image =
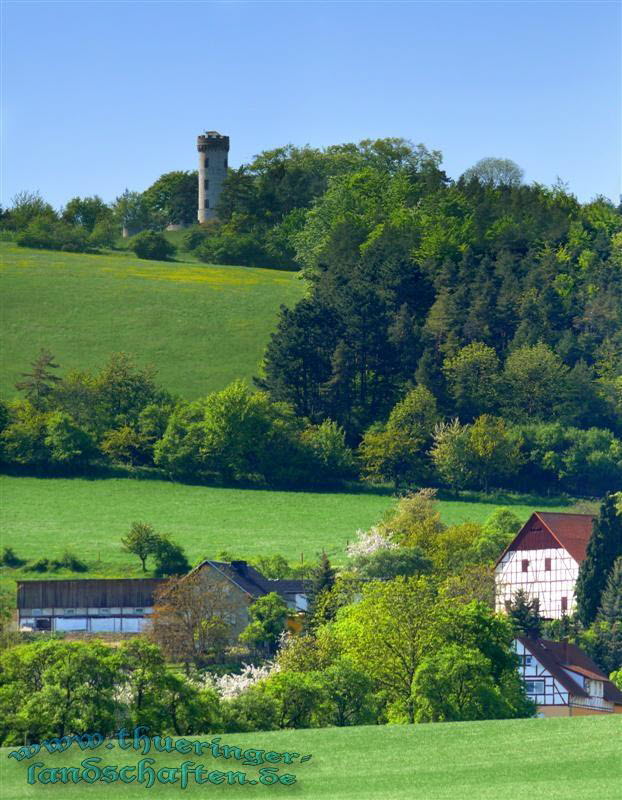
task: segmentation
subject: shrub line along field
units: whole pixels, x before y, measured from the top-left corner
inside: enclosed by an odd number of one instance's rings
[[[120,541],[135,520],[148,522],[184,547],[191,563],[225,550],[242,557],[280,553],[295,563],[300,563],[302,552],[306,563],[324,549],[336,564],[343,563],[347,542],[355,539],[357,528],[367,528],[379,520],[395,501],[389,494],[378,492],[293,492],[195,486],[159,480],[137,480],[118,478],[90,480],[82,478],[68,479],[1,476],[3,545],[12,546],[20,557],[31,559],[60,556],[67,547],[89,564],[90,571],[75,577],[120,576],[141,577],[140,561],[123,550]],[[510,505],[515,514],[525,520],[537,506],[562,511],[569,503],[542,500],[537,498],[501,496],[497,499],[440,500],[439,507],[444,522],[448,524],[470,521],[482,522],[499,506]],[[2,567],[3,580],[72,576],[66,571],[40,574]]]
[[[622,776],[622,719],[617,715],[587,717],[448,723],[408,726],[378,726],[292,730],[229,735],[221,733],[221,744],[312,755],[305,764],[263,764],[297,776],[293,785],[245,786],[218,784],[194,785],[192,778],[183,795],[238,796],[267,798],[292,796],[305,800],[368,800],[494,800],[570,800],[618,800]],[[44,786],[26,783],[27,766],[37,760],[49,767],[79,766],[81,761],[92,756],[104,758],[101,764],[137,764],[144,755],[131,749],[123,751],[102,749],[82,751],[75,745],[64,754],[44,752],[22,763],[8,758],[9,748],[2,748],[0,779],[4,798],[14,800],[42,797]],[[144,797],[145,785],[116,783],[55,785],[47,790],[58,800],[90,796],[120,799]],[[177,766],[187,759],[202,765],[208,770],[238,770],[255,780],[259,767],[241,765],[239,760],[201,756],[150,752],[148,756],[155,758],[154,769]],[[180,797],[180,785],[157,784],[151,790],[154,796],[165,800]],[[210,742],[212,735],[191,738]]]
[[[0,241],[0,261],[2,265],[3,312],[0,324],[3,346],[0,394],[7,400],[16,394],[14,384],[43,346],[55,353],[63,374],[70,369],[91,369],[102,366],[113,352],[126,351],[140,362],[156,366],[158,384],[187,400],[221,389],[236,378],[252,379],[257,373],[270,333],[274,330],[280,304],[292,306],[304,293],[304,284],[291,272],[257,268],[213,266],[186,262],[153,262],[142,260],[127,252],[111,252],[100,255],[76,254],[22,248]]]

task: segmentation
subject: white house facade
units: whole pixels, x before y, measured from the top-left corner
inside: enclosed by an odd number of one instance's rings
[[[591,535],[593,517],[589,515],[535,512],[500,557],[495,568],[496,610],[502,612],[518,590],[523,590],[531,598],[539,598],[540,614],[547,619],[556,619],[575,610],[575,589],[580,563],[584,560],[587,544]]]
[[[514,644],[519,661],[519,672],[525,684],[526,694],[536,704],[538,716],[573,716],[600,713],[622,713],[622,694],[581,649],[566,642],[554,642],[542,639],[532,640],[525,637],[518,637]]]

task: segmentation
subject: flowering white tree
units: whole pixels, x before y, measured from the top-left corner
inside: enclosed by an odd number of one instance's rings
[[[281,667],[270,661],[261,666],[244,664],[240,673],[230,673],[218,677],[208,674],[200,682],[201,688],[214,688],[223,700],[229,700],[239,696],[260,681],[279,671]]]
[[[369,531],[358,530],[357,535],[358,539],[347,547],[347,553],[349,557],[353,558],[370,555],[379,550],[386,549],[394,549],[398,546],[391,541],[381,532],[377,526],[372,526]]]

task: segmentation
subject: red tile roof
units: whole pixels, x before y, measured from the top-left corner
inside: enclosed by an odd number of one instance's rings
[[[497,560],[496,565],[500,562],[508,551],[514,549],[515,544],[530,526],[535,517],[563,548],[580,564],[585,558],[587,546],[592,531],[593,521],[597,518],[592,515],[536,511],[530,517],[512,541],[504,550]]]
[[[591,536],[594,519],[594,515],[545,512],[534,512],[543,524],[576,561],[580,563],[585,559],[587,545]]]

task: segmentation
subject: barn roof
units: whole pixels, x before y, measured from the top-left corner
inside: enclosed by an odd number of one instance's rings
[[[535,511],[529,518],[509,545],[504,549],[496,563],[500,562],[507,552],[515,548],[515,544],[525,535],[535,520],[539,521],[558,543],[562,547],[580,564],[585,558],[587,547],[592,531],[594,516],[587,514],[576,514],[556,512],[547,512]]]
[[[35,608],[69,608],[150,607],[154,605],[154,593],[167,579],[143,578],[139,579],[95,579],[18,581],[17,592],[17,605],[18,609]],[[197,566],[193,572],[209,565],[223,574],[240,589],[255,599],[271,592],[276,592],[285,599],[299,593],[304,593],[304,583],[300,580],[270,580],[244,561],[234,561],[230,563],[206,560]]]
[[[17,581],[17,608],[62,608],[95,607],[99,608],[120,607],[153,607],[154,593],[165,579],[145,578],[143,579],[94,579]]]
[[[272,592],[276,592],[286,599],[293,594],[305,593],[304,582],[300,580],[289,579],[275,580],[268,579],[253,567],[244,561],[221,562],[210,560],[205,560],[194,569],[199,570],[208,564],[223,573],[230,580],[249,595],[256,598]]]
[[[565,641],[559,642],[543,639],[534,640],[521,636],[517,637],[526,648],[571,694],[583,697],[589,697],[588,693],[568,674],[567,670],[586,677],[602,681],[604,688],[604,699],[617,704],[622,704],[622,693],[609,679],[589,657],[586,653],[577,646]]]

